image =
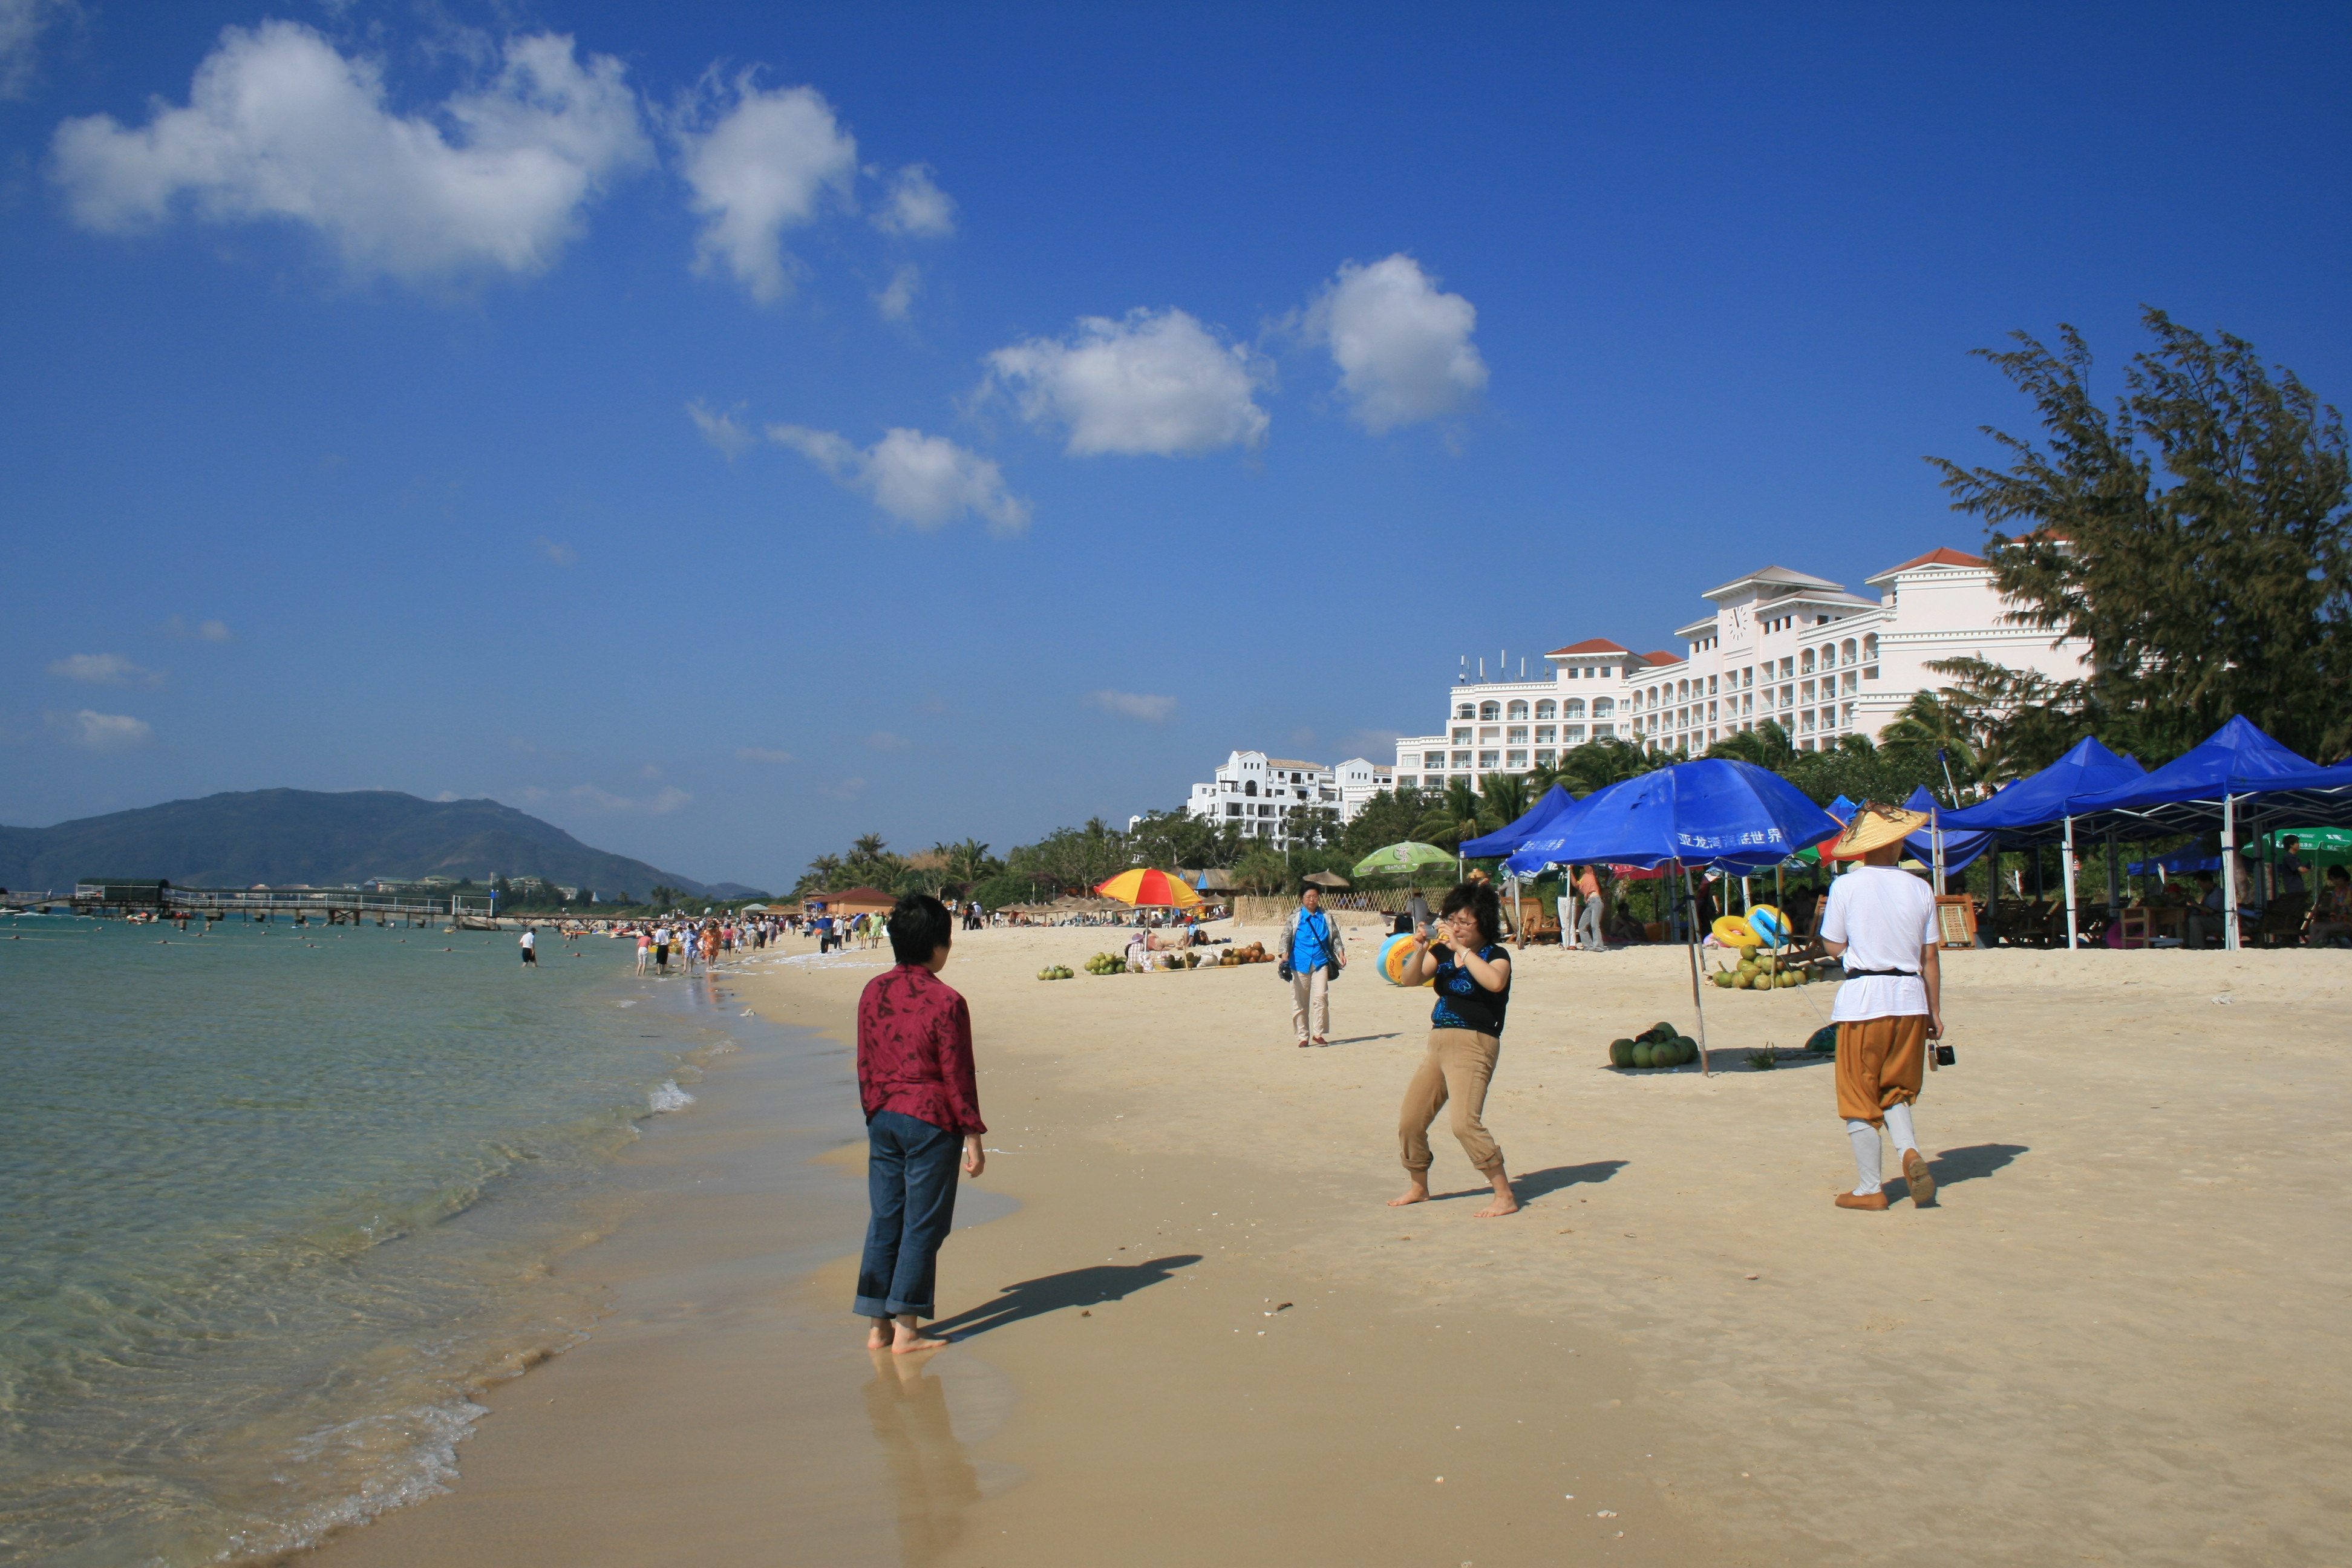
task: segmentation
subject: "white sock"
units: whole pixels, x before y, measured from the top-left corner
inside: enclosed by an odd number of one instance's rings
[[[1898,1163],[1902,1152],[1918,1148],[1914,1131],[1911,1104],[1905,1102],[1886,1108],[1884,1113],[1886,1129],[1897,1152]]]
[[[1846,1122],[1847,1132],[1853,1150],[1859,1180],[1854,1195],[1868,1195],[1881,1191],[1881,1148],[1878,1129],[1867,1121],[1851,1120]]]

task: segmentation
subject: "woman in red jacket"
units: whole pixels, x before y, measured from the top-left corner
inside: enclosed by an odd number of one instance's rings
[[[857,1073],[869,1136],[869,1196],[872,1213],[853,1310],[872,1321],[867,1348],[906,1353],[937,1348],[948,1342],[923,1334],[919,1320],[935,1315],[936,1254],[951,1227],[959,1160],[966,1174],[977,1179],[984,1167],[969,1009],[962,996],[937,978],[950,958],[953,921],[936,898],[913,894],[899,900],[887,922],[896,964],[865,987],[857,1014]]]

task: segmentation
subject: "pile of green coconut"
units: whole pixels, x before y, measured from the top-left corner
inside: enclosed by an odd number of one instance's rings
[[[1614,1040],[1609,1048],[1612,1066],[1620,1068],[1674,1068],[1697,1060],[1699,1047],[1696,1040],[1681,1034],[1673,1025],[1661,1021],[1636,1037]]]
[[[1772,989],[1800,986],[1811,983],[1812,975],[1804,968],[1790,963],[1771,952],[1759,949],[1746,950],[1736,968],[1718,968],[1708,976],[1718,988]]]

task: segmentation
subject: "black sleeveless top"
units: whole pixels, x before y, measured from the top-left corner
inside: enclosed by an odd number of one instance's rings
[[[1463,1029],[1500,1037],[1509,1000],[1510,979],[1507,974],[1502,992],[1486,990],[1466,967],[1454,963],[1453,947],[1439,942],[1430,950],[1440,961],[1433,985],[1438,996],[1432,1016],[1433,1027]],[[1481,948],[1476,955],[1490,962],[1499,955],[1507,957],[1499,942]]]

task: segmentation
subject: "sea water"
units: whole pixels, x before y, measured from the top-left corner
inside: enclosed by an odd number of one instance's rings
[[[597,1305],[550,1275],[552,1260],[614,1223],[628,1200],[614,1163],[646,1117],[691,1103],[696,1062],[728,1047],[723,980],[634,978],[634,943],[541,938],[536,970],[520,965],[514,934],[221,921],[208,933],[81,918],[0,918],[0,1563],[173,1565],[266,1557],[440,1488],[479,1408],[470,1395],[577,1338]]]

